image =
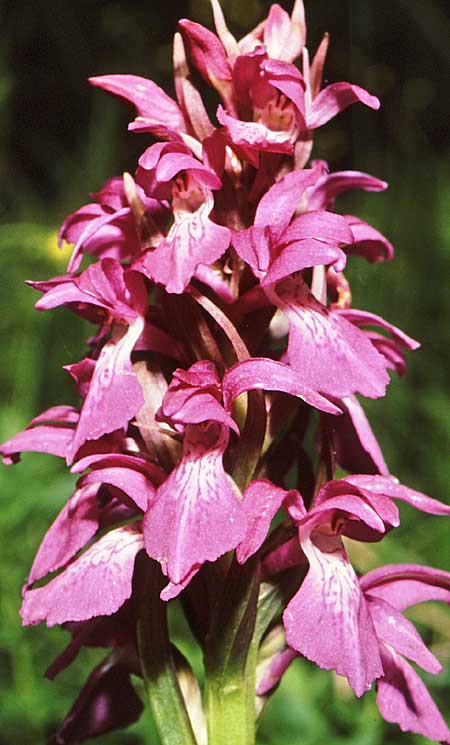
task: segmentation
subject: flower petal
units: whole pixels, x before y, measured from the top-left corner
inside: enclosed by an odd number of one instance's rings
[[[238,231],[233,231],[231,239],[232,243],[238,254],[252,269],[256,277],[260,278],[264,276],[268,269],[271,261],[271,249],[272,243],[271,230],[269,226],[255,226]]]
[[[95,440],[106,434],[127,426],[130,419],[134,417],[144,403],[142,390],[131,364],[130,355],[135,343],[143,331],[144,319],[139,316],[118,341],[110,340],[103,347],[96,364],[90,387],[82,408],[77,428],[68,453],[70,463],[79,449],[87,440]]]
[[[92,77],[88,80],[91,84],[128,101],[135,106],[138,115],[145,118],[148,123],[155,125],[155,133],[167,134],[168,129],[181,132],[186,132],[186,126],[183,115],[176,102],[172,99],[157,85],[152,81],[138,76],[118,74]]]
[[[110,615],[119,609],[131,595],[134,564],[136,555],[143,546],[142,535],[138,526],[125,526],[108,532],[56,577],[43,587],[25,591],[21,612],[24,625],[36,624],[44,620],[51,626],[69,621],[82,621],[99,615]]]
[[[78,485],[83,487],[90,484],[99,486],[102,484],[115,487],[119,489],[130,498],[137,507],[144,512],[150,499],[154,496],[156,492],[155,488],[146,475],[139,470],[124,466],[109,464],[107,460],[105,467],[97,467],[90,473],[82,477]]]
[[[99,517],[96,497],[99,488],[97,484],[77,488],[57,517],[45,535],[36,554],[28,579],[29,585],[42,578],[65,565],[80,549],[84,548],[97,531],[99,524]]]
[[[299,8],[303,8],[303,3],[297,0],[296,4],[298,17],[293,13],[291,18],[287,12],[277,4],[271,5],[269,13],[265,23],[263,40],[268,54],[270,58],[284,60],[288,62],[292,62],[301,54],[305,41],[306,31],[304,19],[304,10],[303,15],[299,12]]]
[[[301,382],[307,386],[322,393],[341,398],[351,395],[357,391],[371,398],[377,398],[384,395],[389,378],[383,356],[378,353],[364,333],[340,316],[338,312],[331,311],[315,299],[304,282],[300,279],[287,278],[273,288],[265,290],[269,297],[287,316],[290,328],[288,350],[289,363],[298,371]],[[339,377],[334,373],[339,369]]]
[[[162,590],[160,594],[161,599],[166,602],[178,596],[187,586],[200,569],[200,565],[195,565],[191,570],[184,578],[181,582],[177,583],[170,581],[168,583]]]
[[[420,347],[420,343],[408,335],[400,329],[387,321],[382,317],[370,312],[352,308],[335,311],[354,324],[359,326],[370,325],[374,325],[383,329],[400,345],[408,349],[414,350]]]
[[[450,515],[450,506],[438,500],[431,498],[424,494],[402,485],[395,476],[370,475],[360,474],[346,477],[349,482],[373,492],[386,495],[390,497],[407,503],[419,510],[426,513],[434,515]]]
[[[346,249],[349,254],[362,256],[371,262],[376,262],[384,260],[391,260],[394,255],[394,250],[392,244],[377,230],[367,223],[351,215],[346,215],[345,218],[350,228],[353,235],[353,242]]]
[[[52,742],[56,745],[71,745],[109,732],[115,729],[127,727],[138,719],[143,709],[143,705],[131,682],[130,671],[125,664],[119,662],[108,656],[92,672],[70,710]]]
[[[178,215],[167,236],[158,246],[155,250],[148,252],[132,265],[134,270],[143,273],[155,282],[163,284],[166,288],[167,292],[179,294],[183,292],[200,264],[211,264],[218,260],[226,250],[230,241],[230,230],[211,221],[208,216],[213,206],[212,196],[208,198],[194,213],[185,213]]]
[[[218,120],[225,129],[231,143],[240,148],[249,148],[269,152],[284,153],[291,154],[293,149],[290,132],[278,131],[270,129],[263,124],[258,122],[246,122],[231,116],[226,113],[223,108],[219,105],[216,114]]]
[[[346,555],[341,539],[337,536],[311,535],[306,525],[300,542],[311,566],[298,592],[290,602],[283,615],[287,644],[324,669],[334,669],[338,674],[346,676],[356,695],[360,696],[369,689],[374,679],[379,678],[383,673],[378,647],[378,643],[366,601],[359,587],[358,579]]]
[[[291,492],[283,489],[264,479],[258,479],[250,483],[244,492],[243,506],[248,518],[247,531],[243,540],[237,547],[236,554],[238,562],[242,564],[259,549],[266,537],[272,520],[281,505]],[[298,492],[292,489],[300,501],[301,497]]]
[[[267,358],[254,358],[239,362],[225,372],[222,383],[222,387],[225,407],[229,408],[234,400],[245,391],[261,389],[272,391],[279,391],[300,397],[310,405],[320,410],[337,415],[341,411],[333,404],[310,387],[304,384],[298,377],[295,369],[283,363]]]
[[[310,114],[307,118],[307,125],[308,129],[314,129],[319,127],[326,123],[343,110],[353,103],[360,102],[371,108],[376,110],[380,108],[380,103],[379,99],[360,87],[346,82],[338,82],[328,86],[319,93],[312,103]]]
[[[207,82],[220,90],[221,86],[225,82],[231,82],[232,72],[230,64],[223,45],[216,35],[200,24],[186,19],[180,19],[179,26],[189,55],[194,65]]]
[[[289,275],[309,267],[325,265],[335,265],[339,272],[345,268],[346,258],[345,254],[340,248],[325,244],[321,240],[309,239],[294,242],[289,244],[273,262],[266,275],[261,282],[261,286],[267,286],[275,283]]]
[[[442,670],[442,666],[433,654],[428,650],[419,634],[412,623],[408,620],[396,609],[385,601],[372,597],[368,597],[371,617],[379,640],[387,644],[400,654],[410,659],[429,673],[436,674]]]
[[[400,655],[396,654],[392,648],[382,645],[381,651],[383,667],[385,674],[378,682],[377,704],[381,714],[386,721],[397,724],[403,732],[408,731],[423,735],[434,741],[444,743],[450,743],[450,732],[426,687],[415,671]]]
[[[5,464],[9,464],[17,462],[20,458],[20,453],[28,451],[38,452],[51,454],[62,458],[66,457],[74,436],[74,432],[73,428],[49,425],[38,426],[40,427],[26,429],[20,432],[4,443],[0,447],[0,453]]]
[[[144,530],[145,548],[150,556],[160,562],[163,570],[174,584],[180,584],[195,567],[206,561],[213,561],[226,552],[235,548],[244,537],[247,522],[245,512],[240,501],[238,490],[223,468],[222,457],[228,442],[228,429],[214,422],[208,422],[198,425],[187,425],[183,445],[183,458],[158,490],[155,498],[149,505],[144,520]]]
[[[402,611],[415,604],[432,600],[442,601],[450,605],[450,572],[445,571],[426,566],[411,564],[393,564],[380,567],[367,573],[361,578],[360,583],[366,595],[384,600],[398,610]]]
[[[327,209],[332,209],[336,198],[341,194],[353,189],[361,189],[365,191],[372,191],[376,192],[383,191],[389,186],[386,182],[363,172],[349,170],[331,173],[325,173],[318,181],[308,194],[308,206],[310,210]],[[312,166],[321,165],[324,169],[328,165],[323,161],[313,161]]]
[[[263,226],[270,225],[273,239],[275,243],[288,226],[293,215],[306,189],[316,183],[322,172],[320,168],[306,169],[289,173],[273,185],[264,195],[261,199],[256,210],[254,222],[254,226]]]
[[[361,405],[355,396],[350,396],[336,402],[344,413],[340,416],[327,419],[332,431],[334,448],[336,452],[336,461],[343,469],[354,473],[379,474],[388,475],[389,471],[380,448],[364,411]]]
[[[206,188],[219,190],[222,184],[216,173],[188,153],[172,152],[168,152],[161,157],[158,163],[156,170],[156,180],[159,182],[167,182],[173,179],[181,170],[190,171],[198,184]]]

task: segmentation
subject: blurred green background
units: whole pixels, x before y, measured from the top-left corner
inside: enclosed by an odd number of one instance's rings
[[[86,85],[88,75],[125,72],[148,76],[172,91],[170,76],[171,39],[178,17],[187,16],[210,26],[208,0],[145,2],[110,0],[43,0],[39,3],[4,0],[0,8],[0,268],[2,281],[0,324],[2,342],[0,439],[10,437],[45,407],[60,403],[77,403],[69,379],[60,366],[80,360],[89,328],[65,309],[42,315],[34,312],[35,292],[22,284],[26,278],[43,279],[64,272],[67,255],[56,248],[56,230],[66,214],[78,208],[110,176],[132,169],[149,139],[126,133],[127,107]],[[326,69],[327,81],[349,80],[368,88],[382,98],[382,110],[377,113],[355,106],[317,134],[315,156],[328,159],[333,170],[347,167],[367,171],[391,182],[387,194],[352,194],[341,200],[339,210],[362,216],[391,238],[398,252],[393,264],[373,266],[352,258],[350,270],[355,305],[379,313],[423,342],[422,350],[411,355],[407,380],[393,380],[385,400],[367,403],[367,409],[391,470],[406,484],[445,500],[450,479],[449,446],[448,332],[450,316],[447,280],[450,268],[449,87],[448,83],[450,23],[447,0],[307,0],[309,52],[315,49],[324,31],[331,31],[331,48]],[[71,492],[74,480],[54,458],[28,453],[20,466],[0,468],[1,622],[0,639],[1,745],[35,745],[54,732],[98,655],[87,651],[53,684],[41,677],[48,663],[66,641],[61,630],[21,629],[19,619],[20,589],[43,533]],[[258,745],[287,745],[425,743],[425,738],[401,733],[379,719],[373,693],[357,702],[340,680],[304,662],[293,665],[267,710],[259,731]],[[422,562],[449,569],[448,528],[444,520],[420,515],[403,508],[401,530],[357,555],[362,570],[389,561]],[[437,680],[426,678],[445,715],[450,687],[450,617],[446,609],[431,604],[413,611],[413,618],[447,669]],[[269,3],[258,0],[222,0],[232,31],[241,36],[267,13]],[[99,743],[159,744],[147,715],[131,730],[97,739]],[[191,652],[175,613],[174,633],[189,656]]]

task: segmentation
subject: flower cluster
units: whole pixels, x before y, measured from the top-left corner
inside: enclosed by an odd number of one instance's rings
[[[160,596],[165,603],[179,594],[201,645],[207,646],[226,582],[251,566],[257,587],[254,614],[257,619],[269,588],[284,587],[283,602],[262,626],[255,663],[255,706],[273,691],[290,662],[300,655],[345,677],[358,697],[376,683],[378,707],[386,720],[435,740],[450,743],[450,732],[410,660],[433,674],[441,667],[402,611],[424,600],[450,601],[450,573],[412,564],[387,565],[359,577],[346,553],[346,540],[377,542],[399,524],[398,500],[431,515],[450,515],[450,507],[400,484],[389,470],[356,394],[377,399],[385,394],[390,369],[403,376],[406,352],[419,344],[380,316],[352,308],[350,287],[344,272],[349,257],[360,256],[373,263],[393,258],[392,245],[376,229],[354,216],[335,212],[338,195],[352,189],[384,191],[385,182],[359,171],[330,172],[325,162],[310,159],[314,131],[356,101],[377,110],[380,101],[357,85],[340,82],[321,88],[328,39],[325,35],[310,65],[302,1],[296,0],[291,16],[274,4],[266,20],[238,42],[228,30],[217,0],[211,0],[216,32],[182,19],[174,39],[175,101],[153,82],[130,74],[93,77],[90,83],[129,102],[137,114],[129,129],[152,136],[133,173],[109,179],[92,199],[64,221],[59,239],[75,245],[66,275],[29,284],[42,294],[35,307],[43,311],[63,305],[95,326],[85,358],[67,367],[82,401],[80,409],[61,405],[50,408],[0,448],[5,462],[16,462],[24,450],[61,456],[79,477],[76,489],[43,539],[25,585],[21,612],[24,624],[64,625],[73,639],[46,672],[51,678],[71,663],[82,646],[104,646],[113,650],[90,676],[55,739],[55,743],[74,743],[135,721],[143,708],[130,676],[141,675],[142,650],[136,630],[140,589],[147,566],[163,574]],[[193,69],[220,101],[212,117],[190,77]],[[198,742],[205,742],[203,714],[196,723],[185,697]],[[277,632],[280,641],[269,654],[267,641]],[[316,452],[307,449],[306,437],[314,434]],[[149,558],[139,573],[137,555]],[[335,479],[335,465],[348,475]],[[271,531],[273,517],[284,516]]]

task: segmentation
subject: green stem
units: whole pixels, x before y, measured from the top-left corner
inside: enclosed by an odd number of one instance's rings
[[[164,583],[159,565],[142,553],[138,558],[137,579],[139,598],[137,633],[140,662],[149,704],[151,708],[156,726],[163,745],[197,745],[179,684],[170,644],[167,623],[166,604],[160,600],[159,594]]]
[[[205,690],[208,731],[208,745],[255,745],[255,683],[256,653],[251,644],[254,631],[259,582],[257,563],[250,560],[241,568],[234,559],[226,580],[219,600],[214,610],[206,643],[205,658]]]

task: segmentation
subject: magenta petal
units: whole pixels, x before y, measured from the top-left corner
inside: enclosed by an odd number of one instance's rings
[[[133,269],[143,273],[154,281],[163,284],[166,288],[167,292],[179,294],[183,292],[200,264],[212,264],[221,257],[228,247],[230,240],[230,230],[211,221],[208,216],[213,206],[213,198],[209,198],[193,213],[182,213],[172,226],[168,235],[158,246],[155,250],[148,252],[133,265]]]
[[[221,274],[216,272],[213,266],[208,266],[204,264],[199,264],[194,275],[196,279],[214,291],[218,298],[226,304],[230,304],[234,302],[235,298],[230,286]]]
[[[344,469],[353,473],[377,474],[389,475],[389,471],[380,448],[364,411],[361,405],[355,396],[350,396],[338,401],[339,405],[344,413],[340,416],[327,419],[332,431],[337,463]]]
[[[149,122],[161,127],[162,132],[168,127],[182,132],[186,132],[186,126],[182,112],[174,100],[169,97],[161,88],[152,81],[138,76],[117,74],[89,78],[89,82],[93,85],[127,100],[135,106],[139,116],[143,117]]]
[[[168,583],[163,589],[160,594],[161,599],[166,602],[178,596],[187,586],[200,569],[200,565],[194,566],[191,570],[184,578],[181,582],[177,583],[170,581]]]
[[[156,415],[157,420],[167,421],[173,426],[180,424],[196,424],[210,420],[221,423],[232,429],[239,435],[239,429],[232,418],[219,401],[222,397],[219,378],[214,364],[208,360],[203,360],[193,364],[187,371],[179,368],[174,372],[172,380],[164,396],[161,406]]]
[[[109,312],[113,317],[130,322],[135,319],[138,312],[143,315],[146,309],[147,297],[144,285],[140,284],[126,273],[118,260],[106,258],[91,265],[79,275],[56,277],[45,282],[27,282],[37,290],[45,293],[35,306],[40,310],[46,310],[63,305],[69,305],[77,312],[99,323]],[[131,289],[126,285],[131,281]],[[87,310],[92,314],[87,316]]]
[[[88,392],[93,373],[95,369],[96,360],[86,357],[81,360],[80,362],[63,366],[63,367],[71,376],[75,382],[76,388],[80,395],[85,398]]]
[[[408,620],[396,609],[385,601],[372,597],[368,597],[371,617],[379,640],[386,643],[400,654],[408,658],[430,673],[436,674],[441,671],[442,667],[437,659],[427,648],[413,624]]]
[[[282,131],[271,130],[262,123],[254,122],[248,122],[240,120],[228,115],[221,106],[219,106],[216,115],[219,122],[224,127],[229,138],[232,144],[242,148],[248,148],[270,152],[292,154],[293,148],[290,133]]]
[[[71,708],[58,732],[49,745],[76,745],[82,741],[107,733],[114,729],[127,727],[138,719],[143,709],[142,702],[133,687],[130,677],[130,671],[126,665],[116,660],[112,656],[107,658],[95,668],[84,685],[79,695]]]
[[[71,473],[80,473],[87,468],[99,469],[108,468],[119,468],[136,470],[144,474],[150,482],[159,486],[166,478],[165,472],[155,463],[144,459],[135,455],[127,455],[120,452],[95,452],[94,454],[86,455],[75,463],[71,469]]]
[[[402,611],[415,604],[431,600],[441,601],[450,605],[450,573],[430,567],[412,564],[394,564],[380,567],[367,573],[361,578],[360,583],[366,595],[384,600],[398,610]]]
[[[249,116],[253,110],[255,105],[254,96],[254,89],[256,84],[261,97],[261,91],[269,95],[269,100],[273,95],[273,91],[266,81],[262,80],[262,76],[261,63],[267,59],[267,53],[263,47],[257,46],[248,53],[241,54],[236,58],[233,68],[233,84],[235,97],[239,102],[239,107]],[[259,104],[264,107],[265,102],[259,100]]]
[[[296,19],[293,12],[292,20],[286,11],[277,4],[272,4],[269,13],[265,23],[263,40],[268,54],[270,58],[284,60],[290,63],[299,56],[305,43],[305,24]],[[297,0],[296,6],[300,4]]]
[[[69,621],[82,621],[100,615],[110,615],[120,608],[131,595],[135,555],[143,547],[142,534],[137,526],[125,526],[111,531],[105,535],[45,586],[25,591],[21,612],[24,625],[36,624],[44,620],[51,626]]]
[[[138,163],[141,168],[147,171],[153,171],[155,170],[162,155],[167,152],[183,154],[187,154],[190,153],[189,148],[181,142],[173,142],[169,143],[163,142],[165,143],[155,143],[146,149],[139,158]]]
[[[101,204],[94,203],[90,203],[83,206],[75,212],[69,215],[62,224],[58,233],[58,243],[61,248],[64,240],[69,243],[75,244],[83,233],[87,225],[95,219],[104,215],[104,211]],[[119,208],[123,206],[121,204]]]
[[[326,482],[316,494],[313,501],[314,509],[311,514],[321,509],[328,509],[332,506],[336,509],[340,509],[357,516],[359,520],[346,520],[341,529],[341,534],[363,541],[378,540],[383,533],[399,525],[399,515],[398,508],[389,497],[356,487],[347,478]],[[367,511],[364,505],[368,505],[370,509]]]
[[[156,180],[159,182],[167,182],[173,179],[180,171],[185,170],[190,172],[194,177],[197,183],[205,188],[214,189],[221,189],[221,182],[217,175],[210,169],[191,155],[178,152],[167,152],[160,159],[156,169]]]
[[[165,397],[165,406],[169,399],[173,402],[176,397],[177,390],[174,385],[182,383],[192,388],[198,388],[203,389],[206,387],[210,387],[219,389],[220,383],[216,368],[213,362],[209,360],[201,360],[191,365],[188,370],[177,368],[173,375],[173,379],[170,384],[168,392]]]
[[[339,409],[313,389],[303,383],[298,377],[295,369],[283,363],[266,358],[259,358],[255,357],[238,363],[226,371],[222,383],[224,402],[225,407],[229,408],[234,400],[245,391],[260,389],[272,391],[279,391],[300,397],[310,405],[323,411],[334,414],[341,413]]]
[[[353,243],[346,248],[348,253],[354,255],[361,255],[369,261],[374,262],[385,260],[391,260],[394,255],[394,250],[392,244],[377,230],[367,223],[353,216],[347,215],[345,217],[353,235]]]
[[[324,485],[316,497],[319,501],[300,523],[301,526],[308,526],[309,531],[323,524],[327,524],[332,519],[331,510],[347,513],[374,531],[383,533],[385,528],[383,519],[384,515],[379,515],[375,501],[375,506],[368,500],[364,499],[364,494],[349,494],[344,480],[338,480]],[[320,502],[321,490],[327,491],[330,485],[335,491],[335,496],[329,496],[324,500]],[[355,519],[346,520],[347,525],[354,525]],[[340,527],[342,532],[346,532],[346,524]],[[389,510],[387,516],[391,517],[393,511]]]
[[[206,359],[196,363],[187,370],[179,368],[174,372],[172,380],[165,394],[161,405],[156,414],[157,421],[165,421],[181,432],[186,424],[197,424],[208,421],[216,421],[232,429],[239,435],[239,428],[228,412],[226,412],[220,401],[222,397],[219,378],[214,364]]]
[[[450,506],[432,498],[424,494],[409,488],[399,483],[398,479],[392,476],[370,475],[353,475],[346,478],[349,482],[379,494],[384,494],[392,498],[403,501],[423,512],[434,515],[450,515]]]
[[[343,110],[353,103],[360,102],[373,109],[378,109],[380,105],[379,99],[360,87],[346,82],[341,82],[330,85],[321,91],[314,100],[312,104],[310,113],[307,119],[307,123],[308,129],[314,129],[323,125]]]
[[[97,468],[82,478],[79,482],[80,486],[103,484],[116,487],[126,494],[137,506],[141,510],[145,512],[149,500],[154,496],[156,491],[154,486],[144,474],[138,470],[131,468],[110,465],[109,467]]]
[[[58,405],[49,408],[33,419],[28,426],[30,427],[42,423],[76,424],[79,418],[79,412],[74,407],[65,405]]]
[[[450,732],[426,687],[415,671],[401,656],[396,654],[392,648],[382,645],[381,651],[383,667],[385,674],[378,682],[377,704],[381,714],[386,721],[399,725],[402,731],[409,731],[420,734],[434,741],[444,743],[450,743]]]
[[[99,486],[98,484],[79,487],[69,499],[45,535],[36,554],[28,579],[28,584],[31,584],[65,565],[78,551],[84,547],[95,534],[98,528],[99,520],[97,502],[96,498]]]
[[[234,247],[239,255],[252,269],[256,277],[260,278],[266,273],[269,267],[271,259],[271,246],[272,242],[271,229],[268,225],[266,226],[253,226],[247,229],[237,231],[233,231],[231,240]]]
[[[183,458],[159,489],[153,502],[149,504],[144,520],[144,536],[146,550],[150,556],[160,562],[163,570],[176,585],[182,582],[193,568],[207,561],[213,561],[226,552],[235,548],[245,535],[247,521],[237,488],[223,469],[222,457],[228,442],[228,429],[214,422],[208,422],[203,424],[186,426],[183,445]]]
[[[297,567],[304,569],[307,565],[307,560],[302,550],[297,536],[290,539],[284,543],[265,557],[262,564],[262,574],[263,578],[271,577],[290,568]]]
[[[99,307],[105,307],[103,303],[86,295],[79,287],[78,278],[75,276],[68,276],[61,278],[57,277],[47,282],[27,282],[32,286],[39,291],[46,293],[36,302],[35,307],[38,310],[50,310],[62,305],[84,303],[91,303]]]
[[[343,216],[323,210],[312,211],[311,210],[295,218],[283,234],[282,241],[284,243],[312,238],[328,242],[336,246],[349,244],[353,242],[353,235],[347,221]]]
[[[300,379],[306,386],[340,399],[357,392],[371,398],[377,398],[384,395],[389,380],[383,356],[377,352],[366,335],[362,331],[316,300],[305,283],[300,279],[287,278],[270,290],[265,290],[272,300],[287,316],[290,328],[288,351],[289,362],[298,372]],[[339,377],[334,373],[339,369]]]
[[[370,312],[352,308],[335,311],[339,314],[356,325],[374,325],[380,327],[389,333],[396,342],[408,349],[414,350],[420,347],[420,343],[408,335],[400,329],[379,316]]]
[[[133,258],[141,252],[141,244],[135,219],[131,211],[125,209],[113,215],[113,219],[106,221],[95,231],[83,238],[83,242],[76,245],[68,266],[68,271],[75,271],[80,265],[82,258],[80,252],[86,252],[97,258],[112,258],[118,260],[128,260]],[[149,209],[147,213],[156,221],[164,210],[164,206],[159,201],[147,199],[154,202],[156,206],[152,213]]]
[[[129,221],[131,216],[131,211],[128,206],[112,213],[106,213],[94,220],[91,220],[80,235],[75,246],[67,268],[70,273],[77,270],[81,262],[81,251],[84,250],[95,255],[101,248],[103,244],[110,247],[117,243],[123,242],[125,227]],[[120,226],[120,222],[124,222],[124,225]],[[110,223],[116,223],[113,227]],[[137,240],[134,235],[134,242]],[[118,252],[120,256],[120,249]]]
[[[147,308],[148,301],[146,289],[143,280],[136,275],[127,271],[117,260],[105,259],[91,265],[78,277],[80,290],[84,292],[90,298],[86,301],[110,310],[115,318],[121,322],[125,319],[129,324],[133,321],[138,313],[143,316]]]
[[[271,226],[272,238],[276,242],[288,225],[306,189],[314,184],[321,175],[321,168],[314,168],[289,173],[273,185],[264,195],[261,199],[256,210],[254,222],[255,226]]]
[[[273,690],[277,686],[290,664],[299,656],[297,652],[288,647],[276,655],[270,662],[257,684],[256,693],[258,696],[262,696]]]
[[[139,316],[118,341],[108,341],[102,348],[80,416],[79,422],[68,454],[72,461],[79,448],[88,440],[95,440],[106,434],[127,426],[128,422],[136,415],[144,402],[142,390],[131,364],[130,355],[136,341],[143,331],[144,320]]]
[[[251,482],[247,487],[243,497],[243,506],[247,516],[247,531],[243,540],[237,548],[236,555],[238,562],[242,564],[259,549],[267,535],[272,519],[290,492],[283,489],[264,479],[260,479]],[[300,495],[296,493],[301,500]]]
[[[268,83],[285,96],[286,99],[294,105],[296,117],[298,123],[302,130],[305,128],[305,93],[306,85],[302,75],[295,66],[285,61],[270,59],[262,60],[261,68]],[[254,102],[258,106],[258,96],[254,97]],[[254,94],[258,91],[257,84],[253,89]]]
[[[386,182],[365,173],[357,171],[340,171],[342,172],[327,173],[319,179],[315,187],[313,187],[308,195],[308,205],[310,210],[329,209],[333,207],[335,200],[339,195],[353,189],[361,189],[365,191],[372,191],[376,192],[385,190],[388,186]],[[322,162],[313,161],[312,165],[320,164]]]
[[[118,177],[111,177],[106,181],[98,192],[89,194],[103,207],[107,207],[113,210],[117,210],[128,204],[124,187],[123,177],[116,176]]]
[[[44,425],[39,427],[26,429],[20,432],[4,443],[0,447],[0,453],[5,464],[10,464],[18,461],[20,457],[21,452],[31,451],[51,454],[62,458],[66,457],[74,436],[74,428],[51,426],[53,425]]]
[[[59,457],[66,457],[68,447],[73,437],[73,426],[63,426],[67,425],[76,425],[79,418],[79,412],[72,406],[60,405],[49,408],[33,419],[25,429],[0,446],[0,452],[6,464],[16,463],[20,458],[20,453],[24,451],[42,452],[55,455]],[[43,425],[36,429],[36,425]]]
[[[212,85],[216,85],[222,81],[231,81],[232,73],[231,67],[223,45],[216,35],[200,24],[186,19],[179,20],[179,26],[190,57],[195,66],[207,82]]]
[[[347,557],[341,540],[338,536],[310,535],[305,527],[303,535],[300,527],[301,544],[310,564],[309,571],[298,592],[290,602],[283,615],[287,644],[324,669],[334,669],[339,674],[346,676],[356,695],[361,696],[383,672],[378,647],[378,643],[366,601],[359,587],[358,579]]]
[[[157,122],[154,122],[147,118],[138,117],[136,119],[128,124],[128,131],[140,133],[149,133],[155,136],[167,139],[172,142],[178,142],[183,143],[183,138],[182,136],[188,128],[187,124],[184,125],[183,129],[173,129]]]
[[[306,239],[293,242],[289,244],[273,262],[266,275],[261,282],[261,286],[267,286],[275,283],[293,273],[310,267],[324,265],[335,265],[337,270],[341,271],[345,268],[346,260],[345,253],[339,248],[328,245],[319,240],[311,239]]]
[[[226,426],[239,434],[239,429],[237,424],[218,401],[210,393],[198,393],[192,395],[185,403],[176,415],[171,418],[172,423],[180,422],[184,424],[198,424],[207,421],[216,421]]]
[[[369,330],[368,334],[377,351],[385,357],[387,368],[393,370],[401,377],[406,373],[406,357],[404,352],[397,341],[382,334]]]

